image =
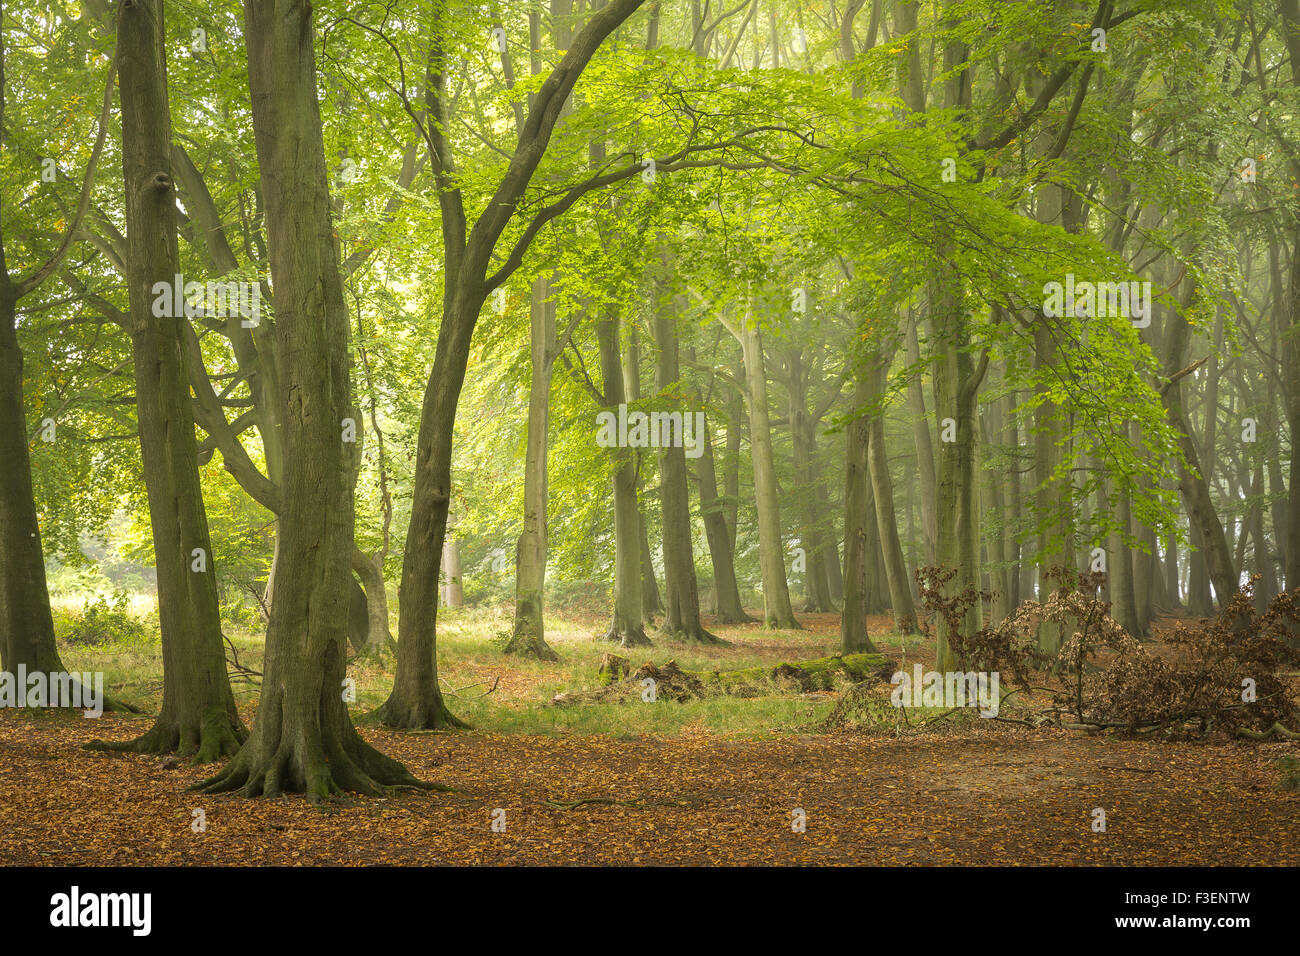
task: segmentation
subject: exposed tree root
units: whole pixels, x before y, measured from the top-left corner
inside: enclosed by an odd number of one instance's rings
[[[1300,740],[1300,733],[1291,731],[1280,722],[1275,722],[1267,731],[1259,732],[1243,727],[1238,727],[1235,732],[1237,736],[1255,740],[1267,740],[1275,736],[1290,740]]]
[[[432,701],[423,696],[413,701],[399,702],[393,694],[371,716],[386,728],[401,730],[446,730],[471,729],[471,725],[451,714],[439,693]]]
[[[177,718],[160,717],[147,733],[131,741],[93,741],[83,746],[86,750],[157,755],[172,754],[187,758],[194,765],[210,763],[238,753],[248,734],[237,716],[229,715],[219,707],[204,715],[199,723],[183,721]]]
[[[612,627],[601,640],[615,643],[624,648],[653,646],[653,642],[646,635],[642,628],[618,630]]]
[[[713,634],[701,626],[694,630],[683,630],[675,632],[670,632],[664,629],[659,631],[657,636],[672,642],[724,647],[731,646],[731,643]]]
[[[403,765],[368,746],[349,725],[341,735],[341,741],[315,732],[293,734],[277,739],[274,750],[270,750],[265,739],[270,729],[264,729],[263,738],[252,737],[221,772],[188,788],[193,792],[212,794],[235,792],[247,797],[275,797],[292,792],[304,793],[310,803],[317,804],[340,797],[345,793],[357,793],[367,796],[383,796],[396,788],[446,791],[452,789],[445,785],[417,780]]]
[[[544,636],[533,629],[517,624],[512,634],[504,648],[504,654],[550,662],[559,662],[559,656],[546,641]]]

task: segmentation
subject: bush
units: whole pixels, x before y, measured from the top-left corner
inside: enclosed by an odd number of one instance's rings
[[[86,600],[81,611],[61,614],[56,617],[56,631],[60,639],[68,645],[79,647],[99,647],[111,645],[146,645],[154,642],[154,633],[129,612],[126,592],[117,592],[112,602],[102,595],[92,601]]]

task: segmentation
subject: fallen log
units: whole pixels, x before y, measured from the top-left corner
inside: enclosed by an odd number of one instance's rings
[[[682,701],[710,696],[751,697],[783,691],[797,693],[831,690],[840,684],[874,681],[888,681],[895,669],[895,662],[885,655],[862,653],[731,670],[685,671],[673,659],[660,666],[649,662],[634,670],[625,659],[608,655],[601,661],[600,678],[606,685],[590,692],[569,692],[558,694],[552,699],[552,705],[660,700]]]

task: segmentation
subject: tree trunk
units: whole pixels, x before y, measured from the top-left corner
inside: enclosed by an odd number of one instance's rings
[[[23,391],[23,359],[15,332],[15,295],[6,275],[0,278],[0,667],[12,674],[22,665],[29,673],[61,673],[65,671],[57,649],[49,599],[38,517],[33,492]]]
[[[236,753],[247,736],[235,706],[228,679],[220,621],[216,573],[198,469],[193,415],[183,355],[181,324],[188,321],[184,314],[157,317],[154,307],[159,282],[174,305],[174,284],[180,271],[175,218],[175,190],[170,161],[171,132],[167,88],[162,0],[140,0],[121,7],[118,28],[128,284],[138,423],[155,558],[164,671],[162,710],[152,729],[135,741],[101,746],[141,753],[179,753],[203,764]]]
[[[443,547],[441,572],[444,583],[442,589],[442,604],[450,608],[459,608],[464,605],[463,572],[459,545],[454,536],[448,535]]]
[[[907,392],[917,458],[921,519],[926,562],[931,565],[935,564],[938,533],[935,512],[937,496],[933,445],[923,391],[918,334],[914,317],[909,309],[909,320],[905,322],[904,335],[907,365],[912,372],[909,378]]]
[[[393,644],[389,623],[389,611],[384,579],[382,562],[377,558],[369,556],[355,546],[352,550],[351,567],[359,579],[364,590],[367,623],[364,650],[375,651],[386,649]]]
[[[683,437],[682,443],[661,444],[660,456],[663,556],[665,579],[665,616],[662,631],[672,639],[705,644],[725,643],[702,627],[693,551],[688,479]],[[676,312],[685,309],[685,296],[675,296],[671,301],[673,311],[660,301],[654,319],[654,334],[657,346],[655,382],[660,399],[668,399],[681,406],[684,433],[687,418],[693,414],[681,400],[685,397],[680,385],[677,318]],[[699,433],[694,440],[702,441],[705,436]]]
[[[544,597],[548,541],[548,450],[549,402],[553,365],[556,355],[555,303],[550,300],[550,287],[547,278],[539,277],[532,282],[530,306],[531,371],[526,454],[524,472],[524,505],[523,526],[516,549],[516,605],[513,631],[504,653],[550,661],[559,661],[558,656],[545,640]]]
[[[844,595],[841,619],[841,653],[875,652],[876,648],[870,639],[866,622],[866,528],[874,520],[868,504],[870,485],[868,458],[869,451],[870,419],[861,413],[847,426],[846,453],[844,572]],[[863,376],[859,376],[855,387],[854,408],[860,410],[873,400],[870,385]]]
[[[663,613],[664,605],[655,571],[652,553],[650,549],[644,501],[644,491],[643,468],[649,460],[649,454],[638,451],[634,454],[634,472],[636,481],[638,536],[641,557],[640,566],[643,613],[647,621],[652,621],[655,614]],[[639,403],[642,398],[640,375],[640,350],[638,326],[632,321],[628,326],[628,341],[627,352],[622,368],[624,378],[625,400],[629,403]]]
[[[835,610],[830,596],[828,576],[818,528],[813,460],[816,453],[817,426],[807,408],[808,381],[800,347],[792,346],[787,350],[788,382],[788,406],[795,480],[800,493],[799,501],[800,537],[805,557],[805,610],[812,612],[829,612]]]
[[[885,440],[884,413],[881,408],[870,418],[868,448],[868,463],[874,501],[874,508],[883,554],[890,603],[897,631],[904,635],[916,632],[916,616],[898,532],[892,485]],[[873,402],[881,402],[885,391],[888,357],[872,355],[867,372],[869,394]]]
[[[751,448],[760,543],[760,565],[762,573],[765,627],[772,629],[796,629],[800,627],[793,614],[786,575],[784,543],[781,533],[779,498],[773,461],[771,428],[769,417],[767,384],[761,332],[755,316],[750,312],[745,317],[741,337],[748,389]]]
[[[710,553],[714,576],[714,590],[716,597],[716,614],[719,624],[751,623],[754,619],[743,610],[735,573],[731,539],[722,504],[718,499],[716,474],[710,433],[706,422],[703,451],[698,461],[700,509]]]
[[[940,442],[937,474],[938,498],[936,510],[938,527],[937,556],[939,566],[958,570],[945,592],[947,597],[979,587],[978,487],[975,456],[977,391],[983,377],[984,363],[976,370],[970,351],[970,329],[955,277],[945,271],[938,279],[932,301],[934,308],[934,327],[940,343],[934,366],[935,400],[939,420],[951,419],[954,440]],[[954,653],[946,619],[941,615],[937,625],[936,671],[949,671],[963,663]],[[960,625],[969,637],[984,625],[980,599],[975,599]]]
[[[403,766],[372,748],[357,735],[344,701],[346,606],[354,541],[355,452],[341,440],[342,421],[351,413],[349,328],[332,234],[309,5],[293,0],[248,0],[244,10],[252,110],[276,303],[275,332],[283,362],[280,400],[285,444],[281,566],[266,638],[266,661],[256,722],[245,744],[219,775],[197,786],[206,793],[238,790],[247,796],[302,792],[317,803],[345,790],[377,795],[385,785],[421,786]]]
[[[1224,608],[1238,589],[1238,582],[1222,525],[1213,505],[1190,424],[1182,403],[1181,381],[1171,380],[1161,388],[1161,395],[1170,425],[1176,432],[1185,463],[1179,465],[1178,484],[1186,513],[1195,530],[1194,538],[1199,537],[1198,550],[1203,548],[1201,557],[1220,608]],[[1166,310],[1166,321],[1172,325],[1166,345],[1165,375],[1170,378],[1183,369],[1191,332],[1185,319],[1174,310]]]
[[[746,385],[744,364],[742,360],[735,363],[732,370],[733,376],[741,386],[730,395],[727,406],[725,454],[722,467],[723,480],[724,514],[727,524],[733,556],[736,550],[739,503],[739,478],[744,420],[744,405]]]
[[[641,590],[641,553],[639,538],[640,516],[637,504],[635,454],[631,449],[620,447],[610,450],[616,459],[613,480],[613,500],[615,524],[615,577],[613,619],[605,638],[624,647],[648,646],[652,643],[644,633],[643,600]],[[626,401],[616,318],[609,317],[598,322],[596,328],[601,361],[604,394],[607,404],[616,409]]]

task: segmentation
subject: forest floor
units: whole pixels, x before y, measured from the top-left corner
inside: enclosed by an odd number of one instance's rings
[[[1298,749],[1294,743],[1164,742],[966,719],[938,721],[932,729],[825,728],[836,691],[634,705],[550,706],[554,692],[596,686],[595,665],[607,647],[591,640],[599,622],[558,622],[549,639],[564,659],[558,666],[523,663],[506,658],[486,638],[499,621],[470,611],[449,623],[439,654],[453,709],[477,729],[449,734],[402,734],[361,725],[364,737],[416,773],[455,790],[350,800],[320,811],[299,797],[265,800],[188,794],[184,789],[212,771],[145,757],[86,752],[80,746],[91,739],[128,739],[149,727],[149,717],[107,714],[97,720],[37,711],[0,711],[0,864],[97,865],[291,864],[897,864],[1300,865],[1300,793],[1278,790],[1277,758]],[[804,631],[775,634],[752,627],[721,629],[733,646],[717,649],[662,645],[627,657],[716,670],[833,654],[838,624],[834,615],[803,615]],[[107,678],[109,687],[144,705],[154,701],[147,653],[120,660],[93,648],[65,651],[68,668],[137,671],[134,697]],[[352,668],[359,690],[358,715],[384,696],[392,662]],[[880,641],[889,656],[927,663],[927,647],[901,645]],[[242,690],[241,709],[248,724],[255,716],[251,691]],[[259,662],[250,641],[240,656],[255,668]],[[1105,832],[1093,830],[1098,807],[1105,812]],[[871,620],[873,635],[888,630],[884,618]],[[194,832],[199,809],[206,829]]]

